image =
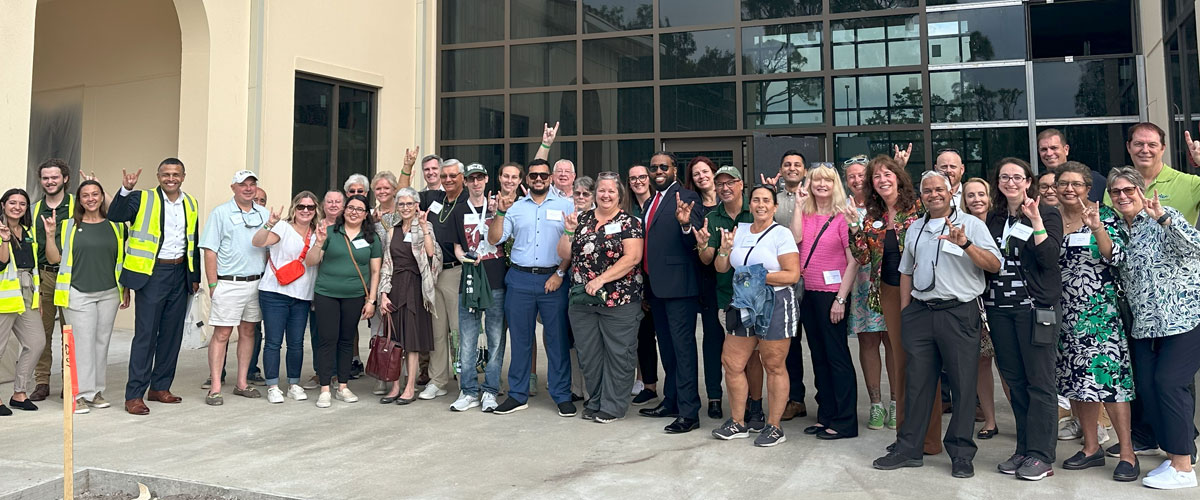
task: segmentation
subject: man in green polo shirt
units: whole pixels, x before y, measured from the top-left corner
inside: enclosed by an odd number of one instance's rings
[[[1146,195],[1150,196],[1157,191],[1160,202],[1181,212],[1187,221],[1195,223],[1200,215],[1200,176],[1180,172],[1163,163],[1162,159],[1165,152],[1165,132],[1159,127],[1147,121],[1130,126],[1126,147],[1135,167],[1146,181]],[[1106,191],[1104,199],[1105,204],[1111,205],[1111,199]]]
[[[67,186],[70,180],[71,168],[63,159],[51,158],[39,165],[38,174],[45,196],[31,207],[28,213],[32,214],[34,239],[37,250],[36,256],[40,281],[40,308],[47,348],[43,350],[35,369],[35,390],[28,396],[31,401],[42,401],[48,397],[50,390],[50,379],[54,349],[49,346],[59,345],[52,342],[56,318],[61,318],[61,309],[53,304],[53,296],[59,266],[50,264],[45,256],[46,238],[44,227],[40,222],[43,218],[54,217],[58,222],[74,216],[75,197],[67,192]]]

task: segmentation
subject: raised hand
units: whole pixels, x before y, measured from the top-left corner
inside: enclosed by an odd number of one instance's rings
[[[41,218],[44,225],[45,233],[49,237],[53,237],[56,233],[57,230],[56,213],[52,211],[49,217],[43,216]]]
[[[0,238],[5,242],[11,241],[12,234],[11,230],[7,224],[0,223]]]
[[[502,193],[497,197],[496,204],[497,211],[507,212],[515,202],[517,195],[515,190],[510,193]]]
[[[1085,225],[1086,225],[1095,232],[1100,229],[1101,223],[1099,214],[1100,212],[1100,202],[1098,201],[1093,204],[1083,203],[1083,220]]]
[[[710,239],[711,234],[708,228],[708,220],[706,217],[704,220],[703,226],[694,230],[693,233],[697,243],[697,247],[702,248],[706,248]]]
[[[127,190],[133,190],[137,183],[140,176],[142,170],[139,167],[138,171],[132,174],[127,173],[125,169],[122,170],[122,175],[123,179],[122,183],[123,187]]]
[[[553,144],[560,126],[559,122],[556,122],[554,126],[550,127],[549,125],[544,123],[544,129],[542,139],[542,143],[548,146]]]
[[[318,246],[322,245],[325,241],[327,237],[327,226],[324,224],[318,224],[316,230],[316,245]]]
[[[1152,198],[1146,198],[1139,190],[1137,195],[1142,201],[1144,209],[1152,218],[1157,219],[1164,215],[1165,211],[1161,204],[1159,197],[1158,191],[1156,188]]]
[[[721,253],[728,255],[732,249],[737,228],[735,227],[732,229],[726,229],[722,228],[720,252]]]
[[[98,181],[97,177],[96,176],[93,171],[88,174],[86,174],[82,175],[83,180],[86,181]]]
[[[574,232],[578,226],[578,213],[571,213],[564,216],[563,222],[565,231]]]
[[[938,240],[945,240],[960,247],[966,244],[968,240],[962,225],[954,226],[948,217],[946,217],[944,222],[949,229],[948,234],[938,236]]]
[[[696,201],[685,203],[681,201],[679,193],[677,191],[676,196],[677,209],[676,207],[676,218],[680,225],[688,225],[690,222],[690,217],[692,209]]]
[[[1189,131],[1184,131],[1185,137],[1184,137],[1192,164],[1200,166],[1200,141],[1193,141]]]
[[[900,149],[899,145],[893,145],[894,156],[894,160],[898,163],[901,168],[904,168],[910,159],[912,151],[912,143],[910,142],[904,150]]]
[[[278,223],[281,218],[282,210],[283,210],[282,206],[277,209],[271,209],[269,217],[268,224],[271,225]]]
[[[855,225],[859,224],[860,220],[860,216],[858,210],[850,205],[847,205],[840,208],[840,211],[843,215],[845,220],[848,225]]]
[[[1022,203],[1021,208],[1022,213],[1032,221],[1040,221],[1041,217],[1039,207],[1039,198],[1026,198],[1024,202]]]
[[[777,185],[778,181],[782,174],[778,173],[773,177],[767,178],[764,174],[760,174],[760,180],[762,185],[767,186],[772,186],[772,187]]]
[[[404,164],[403,164],[406,168],[401,170],[405,171],[412,172],[412,168],[415,164],[417,160],[419,153],[419,145],[413,149],[406,149],[404,159]]]

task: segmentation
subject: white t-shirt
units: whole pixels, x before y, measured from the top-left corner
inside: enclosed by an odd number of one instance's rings
[[[782,270],[777,257],[787,254],[799,252],[790,230],[782,225],[770,226],[764,232],[756,233],[751,232],[751,223],[739,223],[734,238],[734,244],[729,259],[734,269],[761,263],[768,272],[774,272]],[[781,286],[774,286],[776,291],[786,288]]]
[[[317,271],[315,266],[306,266],[305,273],[299,278],[287,285],[280,285],[269,263],[259,285],[259,290],[278,293],[301,300],[312,301]],[[298,258],[303,250],[304,244],[304,236],[296,231],[291,224],[285,221],[281,221],[272,228],[271,232],[279,236],[280,241],[269,247],[270,261],[277,269]],[[313,251],[315,244],[315,234],[309,234],[310,245],[309,252]]]

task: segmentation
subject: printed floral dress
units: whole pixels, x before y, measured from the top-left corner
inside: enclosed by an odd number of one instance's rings
[[[1103,259],[1091,230],[1085,225],[1078,230],[1064,236],[1059,260],[1063,275],[1063,292],[1061,300],[1063,315],[1060,332],[1056,373],[1059,393],[1071,400],[1089,402],[1126,402],[1134,399],[1134,385],[1128,346],[1117,307],[1116,272],[1118,263],[1124,258],[1125,235],[1118,229],[1116,212],[1106,206],[1101,208],[1101,220],[1113,244],[1112,259]]]
[[[859,265],[854,284],[851,290],[851,296],[849,316],[849,333],[856,334],[871,332],[885,332],[887,328],[884,317],[881,313],[871,309],[868,304],[868,299],[872,286],[872,265]],[[866,208],[857,208],[860,220],[864,220],[866,216]]]

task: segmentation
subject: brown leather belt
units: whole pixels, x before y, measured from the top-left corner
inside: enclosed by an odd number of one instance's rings
[[[180,257],[175,259],[156,259],[156,263],[161,264],[180,264],[184,262],[184,257]]]

